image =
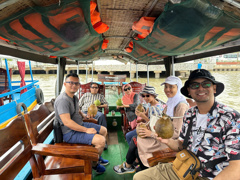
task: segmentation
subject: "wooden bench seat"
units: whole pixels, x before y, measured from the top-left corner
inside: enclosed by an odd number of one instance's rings
[[[14,179],[27,162],[29,161],[31,165],[33,178],[38,179],[91,179],[91,161],[97,161],[99,157],[96,149],[92,147],[82,146],[60,145],[52,145],[39,143],[31,140],[28,134],[33,135],[30,129],[26,130],[25,122],[28,123],[30,118],[30,113],[24,115],[24,117],[19,117],[13,120],[9,125],[4,128],[0,130],[0,157],[1,155],[0,164],[0,179]],[[44,127],[39,129],[40,134],[51,128],[47,127],[52,123],[48,120],[47,126],[42,124],[37,128]],[[44,114],[41,116],[37,116],[42,118],[46,115],[42,109],[47,110],[45,105],[40,106],[40,111]],[[42,141],[45,139],[39,134],[35,140]],[[47,156],[43,164],[43,156]],[[37,125],[36,120],[33,124]],[[51,121],[51,114],[49,118]],[[44,135],[45,137],[48,135]]]
[[[33,147],[32,150],[36,155],[38,165],[40,174],[42,175],[42,179],[53,179],[57,178],[64,179],[92,179],[92,161],[98,161],[99,157],[97,149],[91,146],[87,145],[72,144],[64,143],[60,143],[52,145],[42,143],[47,137],[53,129],[53,121],[55,117],[55,113],[50,111],[54,110],[49,103],[44,103],[46,104],[40,106],[38,110],[32,111],[25,115],[25,119],[27,127]],[[45,160],[44,160],[43,156],[47,156]],[[71,159],[75,157],[77,159]],[[67,153],[67,156],[64,155]]]

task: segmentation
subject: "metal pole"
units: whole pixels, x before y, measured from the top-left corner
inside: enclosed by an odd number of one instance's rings
[[[87,84],[88,74],[88,69],[87,71],[88,67],[87,62],[86,63],[86,82]]]
[[[175,57],[173,55],[172,58],[172,75],[175,76],[174,63],[174,61]]]
[[[58,57],[57,60],[58,60],[57,73],[57,83],[56,96],[56,98],[59,94],[60,89],[59,85],[60,81],[59,83],[60,77],[60,57]]]
[[[92,63],[92,83],[93,81],[93,61]]]
[[[79,61],[77,61],[77,75],[79,75]]]
[[[31,77],[32,83],[33,81],[33,77],[31,65],[31,61],[29,59],[29,66]]]
[[[12,87],[10,75],[8,66],[7,59],[5,59],[5,63],[7,75],[8,81],[8,87],[10,91],[12,91]]]
[[[138,82],[138,65],[136,61],[136,82]]]
[[[131,79],[131,61],[130,64],[130,82],[132,82]]]
[[[149,70],[148,61],[147,64],[147,84],[149,87]]]

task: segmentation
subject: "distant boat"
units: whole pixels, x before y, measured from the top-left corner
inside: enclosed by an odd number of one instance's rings
[[[2,68],[0,68],[0,129],[4,128],[10,121],[14,119],[23,112],[30,111],[38,104],[40,104],[44,102],[44,98],[42,90],[40,89],[38,84],[38,80],[33,80],[33,79],[30,60],[29,63],[30,70],[31,76],[31,80],[27,80],[27,81],[24,80],[25,72],[25,62],[17,62],[21,79],[21,81],[12,81],[11,79],[12,73],[12,69],[9,69],[8,66],[7,59],[5,59],[5,61],[6,69]]]

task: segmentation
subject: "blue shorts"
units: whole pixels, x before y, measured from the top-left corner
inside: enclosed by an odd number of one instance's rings
[[[88,134],[84,132],[79,132],[73,130],[66,134],[63,134],[63,138],[64,142],[71,143],[87,144],[90,145],[92,144],[92,140],[95,134]],[[102,126],[93,123],[89,123],[85,122],[81,125],[87,128],[94,128],[97,132],[98,135],[101,127]]]

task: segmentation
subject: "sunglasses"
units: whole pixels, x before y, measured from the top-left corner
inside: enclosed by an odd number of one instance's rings
[[[201,86],[199,85],[202,84],[200,85],[204,88],[208,88],[211,87],[212,83],[213,82],[208,81],[204,81],[200,83],[197,83],[199,82],[194,82],[189,85],[190,88],[193,89],[197,89]]]
[[[90,87],[93,89],[98,89],[98,87]]]
[[[125,88],[124,91],[131,90],[131,87],[127,87],[129,88]]]
[[[69,83],[71,86],[74,85],[79,86],[81,84],[78,82],[68,81],[65,83]]]
[[[150,95],[142,95],[143,98],[148,97],[150,97]]]

